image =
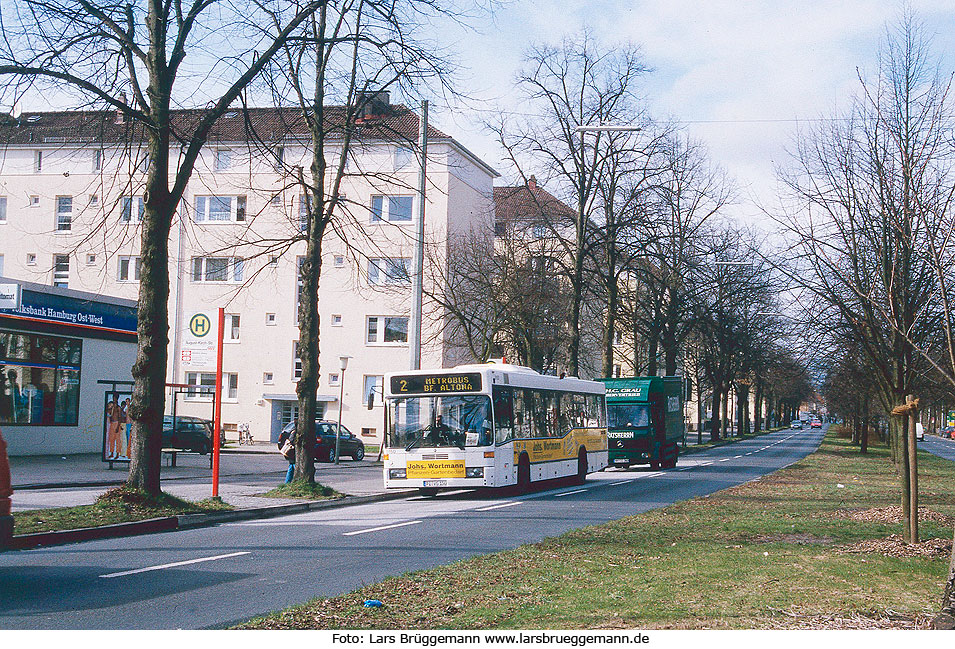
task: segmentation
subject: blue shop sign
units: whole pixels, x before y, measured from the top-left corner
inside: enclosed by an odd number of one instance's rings
[[[135,335],[137,330],[136,308],[127,306],[66,296],[40,292],[23,287],[21,306],[15,309],[0,309],[0,314],[30,320],[54,323],[104,331],[126,333]]]

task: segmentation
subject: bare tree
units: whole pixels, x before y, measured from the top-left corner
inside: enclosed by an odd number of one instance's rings
[[[607,171],[608,153],[615,156],[620,148],[604,146],[606,139],[620,134],[599,133],[584,135],[576,131],[577,127],[610,123],[639,124],[642,112],[637,97],[637,82],[647,70],[641,60],[639,49],[632,45],[604,48],[590,36],[586,34],[576,39],[567,39],[559,46],[538,46],[527,55],[525,69],[518,75],[517,85],[530,108],[540,113],[517,123],[502,122],[493,127],[497,138],[525,184],[531,171],[546,184],[553,182],[558,197],[575,207],[574,227],[570,237],[565,237],[563,257],[568,267],[567,277],[573,291],[569,323],[568,372],[576,376],[581,371],[581,315],[588,288],[585,273],[587,236],[592,227],[598,200],[600,180]]]
[[[138,303],[138,355],[132,371],[135,382],[129,413],[132,420],[132,458],[127,485],[154,495],[160,492],[160,454],[168,337],[168,244],[171,225],[200,153],[213,126],[311,14],[326,0],[234,3],[226,0],[151,0],[143,6],[118,0],[63,0],[56,2],[25,0],[3,10],[3,41],[0,45],[0,74],[4,101],[16,101],[32,91],[73,95],[79,104],[112,108],[139,128],[135,136],[145,141],[150,163],[146,173],[141,238],[142,267]],[[174,106],[197,91],[197,82],[186,73],[221,77],[220,92],[195,112],[175,113]]]

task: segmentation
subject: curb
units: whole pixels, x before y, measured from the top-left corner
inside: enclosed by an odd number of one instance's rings
[[[226,522],[270,518],[316,510],[339,508],[399,499],[415,494],[412,489],[365,496],[352,496],[326,501],[315,501],[211,513],[188,514],[94,527],[13,536],[6,548],[0,546],[0,550],[20,550],[111,538],[116,538],[212,526]]]

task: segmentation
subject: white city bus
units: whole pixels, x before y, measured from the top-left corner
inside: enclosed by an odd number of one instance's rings
[[[424,494],[432,495],[442,488],[500,487],[517,484],[525,490],[532,482],[572,476],[581,484],[590,472],[602,470],[608,465],[605,392],[603,383],[544,375],[528,368],[503,364],[462,365],[445,370],[424,370],[386,374],[384,384],[387,416],[384,458],[384,479],[386,488],[419,488]]]

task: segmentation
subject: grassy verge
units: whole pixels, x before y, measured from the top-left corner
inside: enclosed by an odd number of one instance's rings
[[[14,513],[14,533],[18,535],[92,527],[193,513],[205,513],[232,509],[231,505],[212,499],[195,502],[186,501],[164,493],[157,498],[151,498],[142,493],[124,488],[117,488],[102,494],[93,505],[23,511]]]
[[[285,498],[313,500],[327,500],[340,498],[344,495],[336,491],[332,488],[317,483],[291,482],[293,483],[284,484],[265,493],[257,495],[264,497],[277,498]]]
[[[885,538],[901,531],[901,522],[893,522],[899,487],[885,449],[873,447],[865,457],[846,441],[829,435],[818,452],[773,475],[702,498],[606,524],[578,530],[543,542],[390,579],[329,600],[318,600],[248,622],[242,628],[440,628],[455,629],[544,628],[871,628],[925,625],[938,607],[947,566],[955,504],[951,494],[952,463],[920,453],[921,505],[937,513],[921,524],[922,538],[934,539],[911,550]],[[382,608],[363,608],[364,599],[382,600]]]

